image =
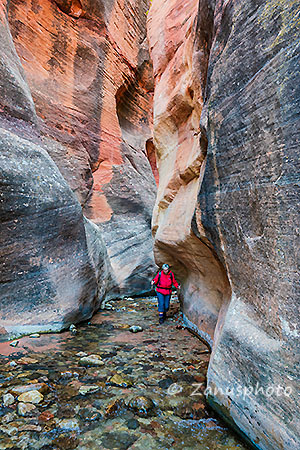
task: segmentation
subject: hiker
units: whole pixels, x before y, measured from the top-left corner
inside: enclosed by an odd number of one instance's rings
[[[162,264],[162,271],[159,271],[151,282],[151,286],[156,285],[156,291],[158,299],[159,324],[162,324],[166,319],[166,314],[169,308],[170,300],[172,289],[172,285],[174,285],[176,289],[180,289],[180,286],[176,280],[174,274],[169,268],[169,264]]]

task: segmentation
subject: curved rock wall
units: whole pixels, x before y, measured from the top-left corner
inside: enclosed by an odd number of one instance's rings
[[[161,5],[158,0],[154,0],[149,15],[148,28],[155,75],[154,108],[154,141],[156,146],[160,181],[153,219],[155,255],[157,262],[170,261],[183,285],[183,308],[187,323],[214,346],[208,372],[208,399],[219,412],[247,436],[258,449],[296,450],[299,446],[299,410],[297,406],[297,385],[298,373],[296,363],[299,358],[299,161],[297,143],[300,137],[297,122],[299,114],[299,1],[242,2],[238,0],[222,1],[203,0],[178,3],[170,0]]]
[[[198,35],[199,26],[197,16],[198,4],[196,0],[178,2],[168,1],[162,6],[160,0],[154,0],[151,7],[148,22],[148,30],[155,81],[154,104],[154,143],[156,148],[159,168],[159,187],[152,222],[154,241],[154,251],[157,263],[168,261],[181,281],[184,300],[183,311],[187,319],[197,327],[200,334],[211,344],[215,327],[220,309],[230,296],[230,290],[225,272],[208,240],[196,234],[193,228],[193,219],[200,182],[205,165],[206,147],[200,143],[200,117],[202,109],[208,59],[207,44],[204,36]],[[208,28],[207,32],[208,36],[211,22],[208,9],[203,21]]]
[[[146,150],[146,141],[152,137],[152,70],[146,38],[146,12],[148,8],[148,0],[124,2],[92,0],[70,1],[27,1],[11,1],[9,11],[10,29],[33,96],[42,133],[47,141],[47,150],[76,194],[84,210],[85,215],[100,227],[109,256],[115,282],[114,295],[139,293],[148,290],[149,280],[154,270],[150,229],[151,215],[155,199],[156,185]]]
[[[18,334],[34,330],[60,329],[71,323],[90,317],[105,298],[142,293],[149,289],[149,280],[155,269],[152,253],[151,230],[151,214],[155,198],[156,184],[146,147],[152,136],[152,70],[146,39],[146,13],[148,6],[146,1],[114,2],[95,0],[23,1],[13,0],[8,3],[1,0],[0,5],[0,41],[1,209],[1,288],[0,292],[1,334]]]

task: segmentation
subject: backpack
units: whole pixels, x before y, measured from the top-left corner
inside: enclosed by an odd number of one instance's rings
[[[162,271],[159,271],[159,275],[157,283],[157,285],[155,286],[160,287],[159,285]],[[174,284],[174,275],[172,271],[171,272],[172,283]]]

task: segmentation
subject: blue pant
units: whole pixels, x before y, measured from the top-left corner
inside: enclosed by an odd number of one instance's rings
[[[158,302],[158,311],[162,313],[168,311],[169,307],[171,294],[168,294],[166,295],[159,292],[157,292]]]

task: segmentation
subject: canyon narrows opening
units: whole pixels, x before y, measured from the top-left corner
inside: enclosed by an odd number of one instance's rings
[[[0,0],[0,450],[127,449],[244,450],[248,445],[258,450],[300,450],[299,368],[300,224],[299,212],[300,0],[88,0]],[[150,282],[164,262],[169,264],[182,288],[174,295],[166,322],[158,323],[157,301]]]

